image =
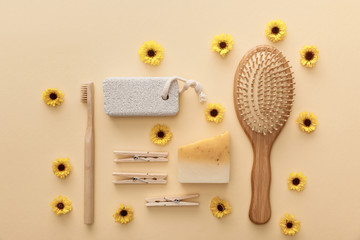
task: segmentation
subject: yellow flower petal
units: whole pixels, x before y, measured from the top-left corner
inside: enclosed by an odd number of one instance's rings
[[[145,63],[150,64],[155,66],[159,65],[161,61],[163,58],[163,53],[164,51],[160,44],[157,43],[157,42],[150,40],[152,41],[144,42],[143,44],[139,49],[138,53],[141,60],[142,61]]]
[[[288,189],[291,190],[301,191],[304,190],[307,178],[302,172],[295,173],[297,172],[292,172],[289,177],[287,182],[288,186]]]
[[[227,201],[219,199],[218,197],[214,197],[211,201],[210,205],[210,209],[213,215],[214,216],[218,218],[222,218],[222,217],[231,213],[232,209]]]
[[[156,124],[151,130],[150,137],[150,138],[153,143],[160,145],[164,145],[168,143],[172,137],[172,133],[171,133],[169,128],[165,125]]]
[[[234,42],[232,36],[228,34],[221,34],[215,36],[211,43],[212,44],[211,47],[212,51],[216,51],[217,52],[223,57],[231,50],[232,50]]]
[[[316,46],[305,45],[300,51],[300,61],[303,66],[311,68],[314,67],[319,58],[319,51]]]
[[[133,220],[133,211],[131,207],[127,206],[123,205],[125,204],[120,204],[119,208],[117,209],[113,215],[115,222],[121,223],[122,224],[126,224]]]
[[[55,199],[51,202],[51,206],[53,211],[56,215],[65,214],[66,214],[72,210],[72,202],[70,201],[64,196],[59,195],[57,199]]]
[[[52,166],[53,172],[56,176],[60,178],[64,178],[69,175],[72,169],[72,168],[69,162],[69,158],[61,159],[63,158],[60,158],[56,159],[52,164]]]
[[[44,102],[45,103],[50,106],[52,106],[54,107],[61,104],[63,102],[64,94],[62,91],[56,89],[50,88],[43,92],[42,93],[42,98]]]
[[[272,20],[267,24],[267,28],[265,30],[265,34],[269,40],[273,42],[277,42],[284,39],[287,33],[287,29],[285,23],[280,20]]]
[[[214,104],[213,103],[209,103],[207,106],[207,108],[205,110],[205,117],[207,121],[212,122],[218,123],[222,122],[224,116],[225,110],[225,108],[218,103]]]
[[[299,126],[302,131],[309,133],[315,131],[316,127],[316,126],[318,123],[317,118],[314,113],[309,113],[305,111],[300,113],[298,118],[297,118],[296,122]]]
[[[285,217],[281,218],[280,224],[281,228],[283,234],[288,235],[295,235],[298,231],[299,233],[300,227],[300,221],[297,221],[294,217],[294,215],[285,214]]]

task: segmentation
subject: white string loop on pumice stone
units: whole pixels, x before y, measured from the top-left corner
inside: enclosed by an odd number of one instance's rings
[[[200,104],[201,103],[206,101],[206,96],[204,92],[202,91],[202,87],[200,83],[196,81],[192,80],[187,80],[183,78],[176,76],[173,77],[169,78],[169,79],[165,84],[164,89],[161,96],[162,96],[163,101],[164,100],[168,99],[168,96],[171,84],[172,84],[172,82],[179,80],[185,82],[185,84],[181,90],[180,89],[179,94],[183,93],[185,91],[190,87],[194,88],[199,97]]]

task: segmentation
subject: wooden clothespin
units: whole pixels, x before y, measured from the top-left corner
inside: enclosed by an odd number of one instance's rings
[[[151,152],[131,151],[114,151],[114,154],[121,157],[121,158],[114,159],[114,162],[118,163],[127,162],[167,162],[168,160],[168,153],[166,152]]]
[[[173,206],[196,206],[200,204],[196,202],[189,202],[181,201],[187,199],[195,198],[199,197],[199,194],[191,194],[189,195],[179,195],[175,196],[151,198],[146,198],[145,201],[147,202],[146,205],[148,207],[154,207]]]
[[[166,184],[167,182],[166,177],[167,179],[167,174],[161,173],[129,173],[117,172],[113,172],[113,175],[116,176],[122,177],[122,179],[120,180],[114,180],[113,183],[116,184]]]

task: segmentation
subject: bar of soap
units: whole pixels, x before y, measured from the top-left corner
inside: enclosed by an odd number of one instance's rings
[[[230,134],[228,131],[220,135],[210,138],[201,140],[194,143],[179,147],[178,150],[178,181],[181,183],[229,183],[230,167]]]

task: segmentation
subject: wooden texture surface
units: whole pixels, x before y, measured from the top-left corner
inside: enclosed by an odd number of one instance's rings
[[[87,91],[87,126],[85,136],[85,140],[84,171],[84,223],[89,225],[94,223],[94,170],[95,158],[94,129],[94,85],[92,82],[88,84]]]
[[[272,67],[265,69],[263,82],[270,81],[283,81],[282,78],[287,79],[287,74],[291,75],[288,63],[279,50],[271,46],[265,45],[260,45],[248,51],[243,57],[238,66],[234,80],[234,105],[237,116],[246,134],[250,140],[252,145],[254,157],[251,177],[252,193],[249,214],[251,221],[257,224],[264,224],[268,222],[271,216],[270,195],[271,172],[270,159],[271,148],[273,144],[283,127],[287,119],[288,115],[285,114],[281,117],[284,121],[279,121],[281,125],[276,125],[275,119],[269,118],[270,122],[273,119],[275,128],[268,132],[257,132],[256,127],[252,128],[248,121],[256,121],[253,114],[246,118],[245,111],[250,111],[248,106],[244,108],[245,104],[250,104],[247,100],[241,97],[239,91],[241,87],[240,80],[244,72],[249,78],[244,85],[248,89],[243,89],[246,93],[246,95],[250,95],[250,92],[255,95],[257,94],[256,99],[252,95],[254,107],[256,104],[260,105],[266,101],[261,102],[260,93],[268,90],[260,89],[260,91],[249,90],[256,85],[262,86],[258,82],[257,75],[247,74],[253,70],[257,72],[261,72],[259,65],[261,65],[265,62],[269,62],[270,67],[273,61],[281,61],[281,68],[285,70],[285,74],[277,77],[270,78],[266,78],[266,71]],[[271,114],[272,105],[268,107],[259,106],[260,111],[256,112],[261,115]],[[290,113],[292,101],[288,101],[287,97],[283,97],[284,101],[280,101],[280,104],[290,104],[283,107],[289,112],[284,111],[284,113]],[[261,62],[256,55],[259,52],[269,54],[269,57]],[[252,68],[247,68],[246,65],[252,59],[256,59],[257,65],[252,62]],[[292,100],[293,89],[291,84],[289,84],[289,93]],[[278,101],[274,99],[269,105],[273,104]],[[274,98],[280,98],[280,96],[275,94]],[[292,76],[287,81],[292,82]],[[266,88],[264,82],[262,88]],[[279,70],[275,68],[272,72]],[[278,110],[276,113],[281,114]],[[264,75],[260,74],[260,78]]]

